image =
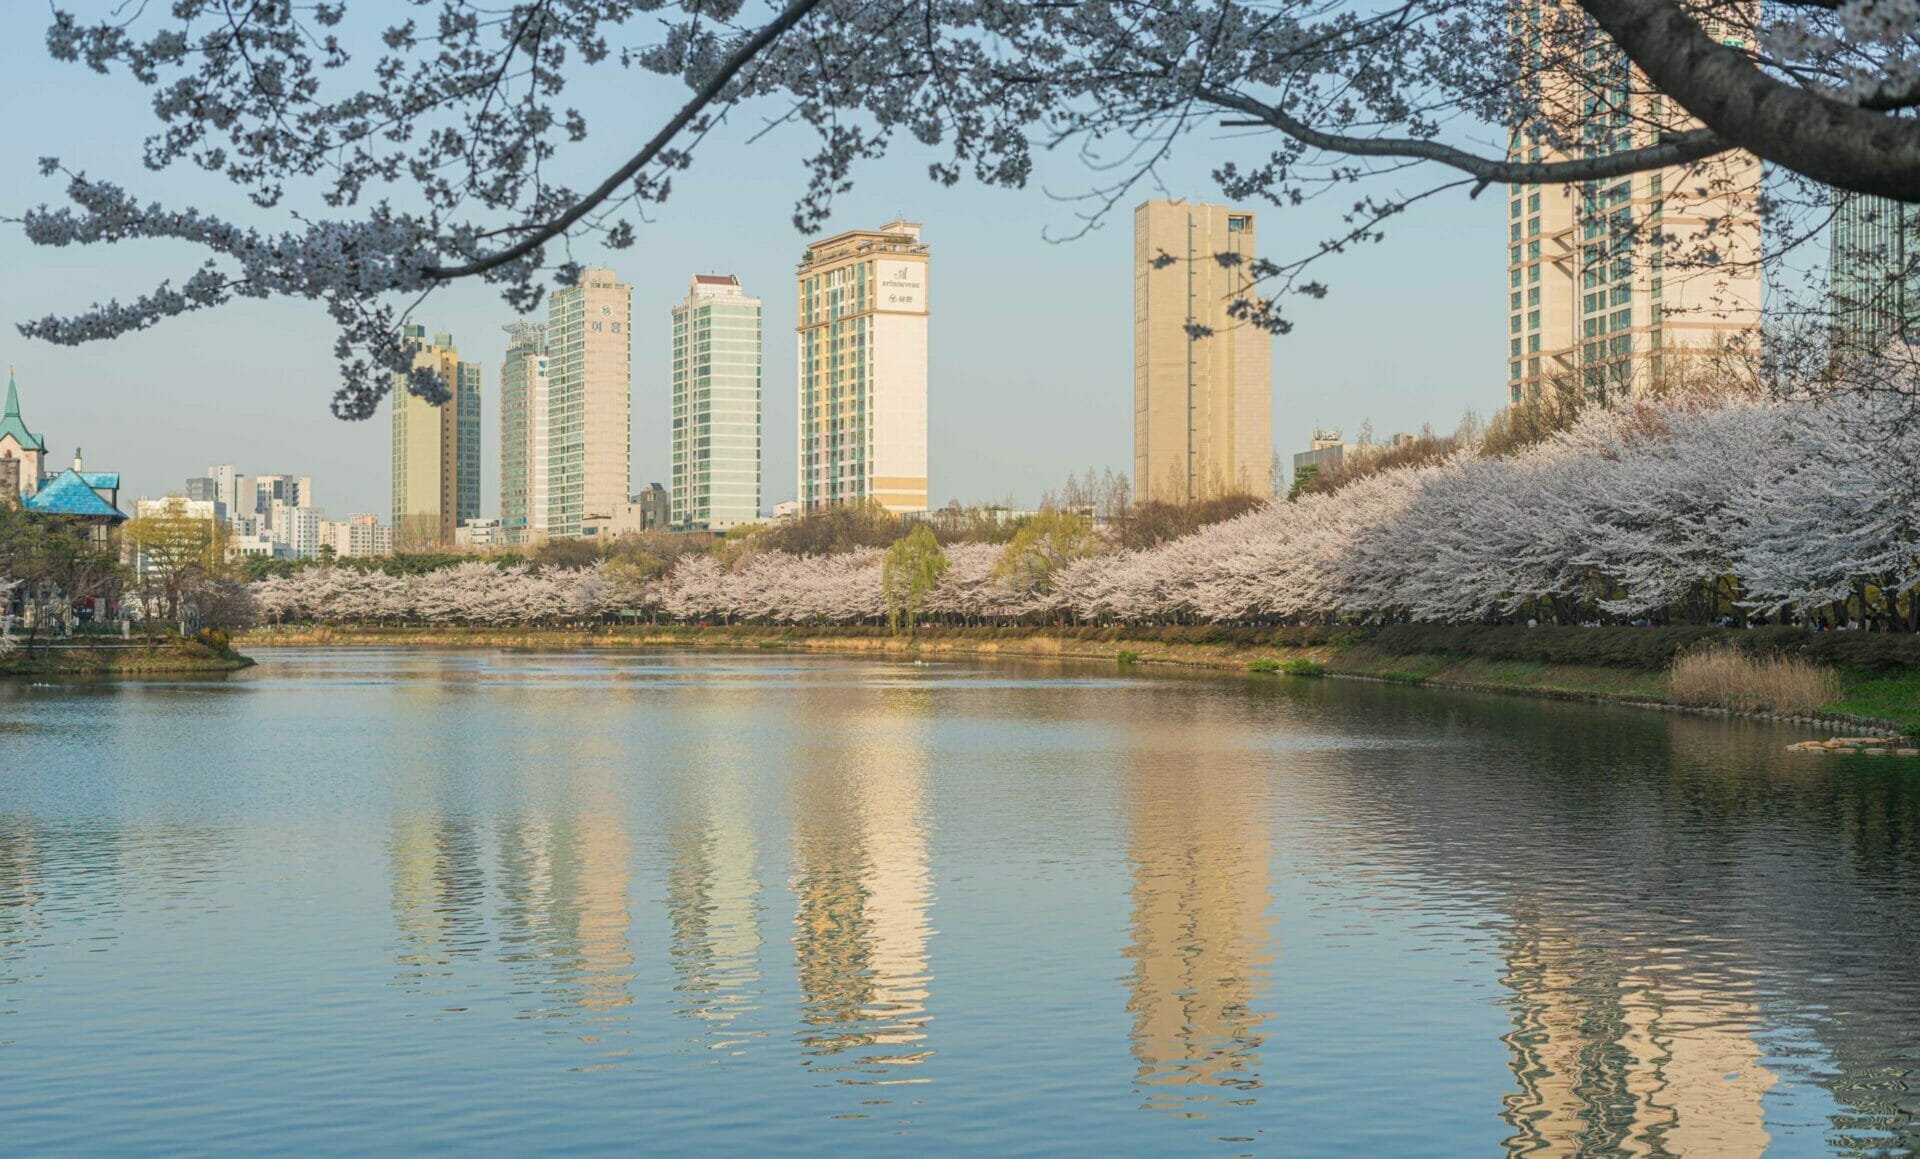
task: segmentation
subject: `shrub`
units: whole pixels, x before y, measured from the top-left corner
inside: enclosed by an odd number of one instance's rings
[[[1290,675],[1308,677],[1320,677],[1325,675],[1326,669],[1324,663],[1304,658],[1294,658],[1281,663],[1279,671]]]
[[[1747,711],[1803,713],[1813,712],[1841,698],[1845,690],[1837,674],[1830,668],[1799,657],[1778,653],[1756,655],[1723,643],[1711,643],[1684,653],[1675,660],[1670,671],[1669,698],[1676,704]]]
[[[1280,664],[1275,660],[1263,658],[1250,661],[1247,666],[1248,671],[1255,673],[1274,673],[1281,670]]]
[[[1116,660],[1121,665],[1130,665],[1137,662],[1140,658],[1140,653],[1129,650],[1121,650],[1117,653]]]

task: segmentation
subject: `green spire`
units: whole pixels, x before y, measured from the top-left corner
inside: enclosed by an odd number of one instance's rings
[[[6,407],[4,414],[0,416],[0,437],[11,434],[23,448],[44,452],[44,442],[27,429],[20,414],[17,386],[10,367]]]

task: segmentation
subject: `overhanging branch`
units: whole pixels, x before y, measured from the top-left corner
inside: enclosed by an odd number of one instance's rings
[[[1886,115],[1836,101],[1769,76],[1738,50],[1718,43],[1672,0],[1579,0],[1581,6],[1652,82],[1723,139],[1768,161],[1836,187],[1906,202],[1920,202],[1920,120]]]
[[[618,191],[664,150],[674,138],[726,89],[738,72],[816,7],[821,0],[795,0],[782,13],[736,49],[673,118],[632,157],[601,184],[561,214],[542,225],[520,241],[496,253],[462,265],[450,267],[430,266],[423,271],[426,277],[440,282],[474,275],[515,262],[566,231]]]
[[[1415,138],[1382,138],[1350,136],[1319,130],[1279,108],[1235,92],[1208,88],[1197,95],[1214,106],[1239,111],[1313,148],[1352,156],[1389,157],[1433,161],[1480,179],[1482,184],[1560,184],[1609,179],[1645,171],[1690,164],[1737,147],[1706,128],[1671,134],[1658,144],[1594,157],[1550,162],[1519,162],[1486,157],[1440,142]]]

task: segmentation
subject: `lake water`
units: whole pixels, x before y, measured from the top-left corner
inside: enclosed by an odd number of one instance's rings
[[[1060,664],[906,663],[772,654],[427,652],[359,649],[279,651],[226,680],[0,687],[0,1151],[10,1154],[561,1152],[1585,1155],[1906,1154],[1920,1143],[1920,762],[1785,755],[1802,732],[1766,724],[1368,684]]]

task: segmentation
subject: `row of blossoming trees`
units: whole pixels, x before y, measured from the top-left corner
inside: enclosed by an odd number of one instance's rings
[[[1883,403],[1858,397],[1821,403],[1747,400],[1642,405],[1585,415],[1572,429],[1512,457],[1483,459],[1467,451],[1443,462],[1360,477],[1334,492],[1278,502],[1153,548],[1116,551],[1068,517],[1046,517],[1008,544],[951,545],[931,590],[916,602],[923,620],[944,623],[1201,623],[1711,620],[1723,616],[1863,622],[1920,631],[1920,428]],[[730,559],[691,554],[653,577],[613,563],[573,571],[469,563],[409,578],[322,567],[254,585],[261,612],[270,619],[397,623],[539,624],[628,615],[662,621],[829,625],[882,623],[888,611],[880,549],[811,556],[750,549]]]

